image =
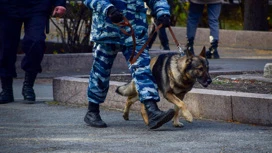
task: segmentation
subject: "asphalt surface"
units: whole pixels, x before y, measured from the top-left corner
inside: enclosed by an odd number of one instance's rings
[[[197,120],[192,123],[188,123],[184,122],[185,126],[182,128],[174,128],[171,123],[167,123],[157,130],[149,130],[142,120],[140,114],[136,112],[131,112],[131,121],[126,121],[122,119],[122,113],[118,111],[106,110],[101,111],[102,117],[109,127],[100,129],[89,127],[83,123],[83,118],[87,108],[81,108],[66,106],[51,105],[44,102],[36,102],[36,104],[27,104],[21,101],[10,103],[11,104],[0,105],[1,122],[0,131],[0,153],[12,153],[19,152],[23,153],[42,152],[112,152],[125,153],[132,152],[139,153],[137,152],[155,153],[160,152],[164,153],[169,152],[208,153],[232,153],[236,152],[251,153],[267,153],[272,152],[272,127],[257,126],[234,123],[229,123],[217,121]]]
[[[184,124],[184,128],[174,128],[170,122],[155,130],[149,130],[140,116],[139,112],[131,112],[130,121],[123,120],[121,111],[102,109],[101,114],[103,120],[107,123],[109,127],[100,129],[87,126],[83,120],[87,107],[81,107],[63,106],[53,101],[52,78],[58,75],[51,74],[51,76],[40,74],[37,80],[34,88],[37,96],[37,100],[34,104],[30,104],[22,99],[21,91],[23,79],[14,79],[14,88],[15,102],[0,105],[0,153],[38,153],[53,152],[60,153],[73,152],[77,153],[84,152],[115,152],[119,153],[136,152],[142,152],[151,153],[164,152],[204,153],[272,153],[272,127],[266,126],[260,126],[245,124],[206,120],[196,120],[192,123],[188,123],[181,119]],[[271,54],[263,56],[251,56],[251,58],[233,58],[222,53],[222,58],[218,60],[209,60],[212,72],[235,72],[262,71],[265,64],[272,61]],[[242,55],[246,55],[249,53],[243,52],[238,53]],[[72,75],[68,72],[61,75]]]

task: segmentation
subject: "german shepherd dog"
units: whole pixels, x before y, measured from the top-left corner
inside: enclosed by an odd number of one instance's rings
[[[182,56],[177,53],[172,53],[162,54],[151,59],[150,66],[152,73],[156,81],[159,90],[163,95],[165,99],[174,104],[175,114],[173,118],[173,126],[178,127],[182,127],[183,125],[179,120],[179,109],[183,117],[189,122],[193,122],[193,116],[187,108],[183,100],[185,94],[189,92],[193,87],[197,80],[203,87],[207,87],[212,81],[209,72],[209,64],[205,54],[205,45],[200,54],[196,56],[186,49],[185,53],[186,55]],[[127,101],[124,109],[123,116],[125,120],[129,120],[129,111],[132,104],[138,100],[138,94],[136,90],[135,85],[133,81],[123,86],[119,86],[116,90],[117,93],[123,96],[128,96]],[[143,104],[141,106],[141,114],[144,120],[145,124],[148,124],[148,117]]]

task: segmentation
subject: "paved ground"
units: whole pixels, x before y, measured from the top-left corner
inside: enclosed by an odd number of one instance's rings
[[[136,153],[140,152],[153,153],[177,152],[200,153],[232,153],[236,152],[251,153],[267,153],[272,152],[272,127],[267,127],[215,121],[197,120],[191,124],[185,122],[185,128],[174,128],[169,122],[165,125],[157,130],[149,130],[144,124],[139,113],[132,112],[130,121],[124,121],[121,116],[121,112],[109,110],[103,110],[101,113],[105,121],[110,127],[102,129],[90,128],[83,123],[83,118],[87,108],[77,108],[73,107],[52,105],[42,102],[38,102],[35,104],[26,104],[22,101],[18,101],[10,104],[0,105],[0,140],[0,153],[15,153],[19,152],[23,153],[42,152],[72,152],[76,153],[83,152],[113,152],[124,153],[131,152]]]
[[[138,112],[132,112],[130,121],[124,121],[120,111],[103,109],[101,113],[102,117],[110,127],[103,129],[92,128],[85,125],[83,118],[86,112],[86,108],[80,107],[60,106],[53,102],[52,84],[50,79],[55,75],[48,76],[41,74],[35,85],[35,89],[37,96],[37,102],[34,104],[28,104],[22,100],[21,91],[22,83],[22,79],[18,79],[14,80],[14,91],[16,102],[0,105],[0,153],[14,153],[20,152],[24,153],[41,152],[116,152],[171,152],[206,153],[231,153],[235,152],[256,153],[272,153],[272,127],[248,125],[236,123],[229,123],[217,121],[201,120],[197,120],[191,124],[184,122],[185,128],[173,128],[170,122],[157,130],[149,130],[142,120]],[[229,58],[228,53],[221,54],[222,59],[218,60],[210,60],[211,70],[224,72],[237,71],[262,71],[265,64],[272,61],[272,57],[270,53],[265,57],[255,52],[251,58],[236,58]],[[239,51],[239,55],[247,55],[248,53]]]

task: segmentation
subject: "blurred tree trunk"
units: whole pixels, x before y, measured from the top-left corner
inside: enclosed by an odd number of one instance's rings
[[[267,31],[269,30],[269,26],[267,18],[268,16],[268,12],[269,0],[243,0],[244,4],[244,30],[250,30],[263,31]]]

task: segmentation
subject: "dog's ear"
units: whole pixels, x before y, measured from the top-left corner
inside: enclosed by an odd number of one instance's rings
[[[200,54],[198,55],[203,57],[206,58],[206,49],[204,45],[203,48]]]
[[[186,60],[184,66],[182,67],[182,71],[180,72],[185,73],[187,73],[185,72],[191,69],[192,69],[192,58],[186,58]]]

